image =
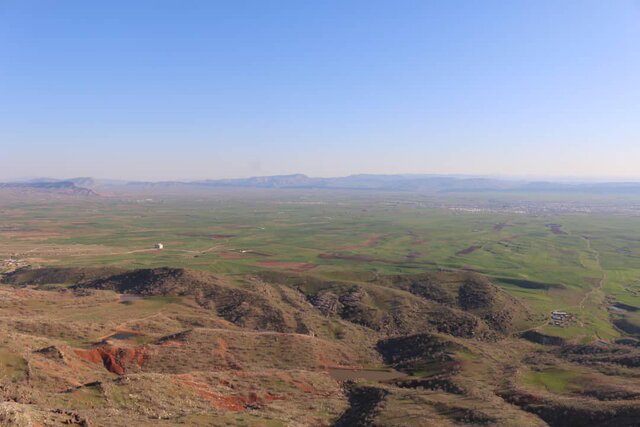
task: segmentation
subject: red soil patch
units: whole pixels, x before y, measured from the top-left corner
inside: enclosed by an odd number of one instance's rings
[[[212,351],[212,355],[215,359],[220,360],[225,362],[230,369],[243,369],[234,358],[233,355],[228,352],[228,344],[226,340],[222,337],[218,337],[215,341],[215,347]]]
[[[240,259],[245,258],[240,253],[228,251],[229,252],[221,252],[218,254],[221,258],[226,259],[232,260],[236,259]]]
[[[75,349],[74,351],[76,355],[82,359],[95,364],[102,363],[103,361],[103,356],[101,352],[97,349],[89,350],[83,350]]]
[[[127,367],[132,366],[142,366],[146,357],[146,352],[144,348],[125,348],[110,346],[103,346],[88,350],[74,349],[75,354],[82,359],[95,364],[102,363],[107,370],[118,375],[122,375],[126,373]]]
[[[281,400],[285,400],[285,397],[281,396],[274,395],[269,392],[268,391],[265,395],[264,399],[270,402],[272,401]]]
[[[198,395],[205,400],[210,401],[214,407],[235,411],[241,411],[245,409],[245,406],[243,400],[237,397],[231,396],[227,396],[209,391],[203,390],[198,390]]]
[[[318,266],[316,264],[300,262],[286,262],[271,260],[261,260],[256,262],[261,266],[271,268],[280,268],[300,272],[308,271]]]
[[[215,342],[216,344],[216,350],[215,348],[214,353],[217,357],[221,358],[225,358],[227,354],[228,348],[227,342],[221,337],[218,337]]]
[[[288,384],[293,386],[304,393],[312,393],[317,394],[317,389],[308,383],[294,378],[291,374],[283,372],[278,372],[275,376],[284,382]]]
[[[264,397],[260,397],[257,393],[251,392],[244,396],[232,395],[233,396],[225,395],[212,391],[210,386],[206,383],[198,381],[190,374],[183,374],[174,376],[174,382],[187,386],[195,390],[199,397],[206,401],[210,402],[212,406],[218,409],[222,409],[235,412],[242,411],[249,407],[261,406],[268,402],[276,400],[284,400],[284,398],[267,392]]]
[[[385,235],[377,235],[379,236],[374,236],[367,239],[364,243],[353,245],[349,245],[338,248],[340,250],[352,250],[357,249],[368,248],[372,247],[376,245],[387,236]]]

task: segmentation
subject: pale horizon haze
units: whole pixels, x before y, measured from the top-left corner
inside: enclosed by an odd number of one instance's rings
[[[0,0],[0,180],[28,177],[69,177],[84,176],[138,180],[209,179],[299,173],[321,177],[357,174],[458,174],[504,176],[601,177],[619,180],[638,178],[640,161],[640,2],[634,0],[602,1],[295,1],[87,1]]]

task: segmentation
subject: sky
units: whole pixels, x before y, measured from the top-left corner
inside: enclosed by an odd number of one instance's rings
[[[279,0],[120,0],[98,1],[0,0],[0,179],[83,176],[151,180],[219,178],[298,173],[314,176],[338,176],[361,173],[403,173],[640,178],[640,0],[529,0],[499,1],[325,0],[321,1]]]

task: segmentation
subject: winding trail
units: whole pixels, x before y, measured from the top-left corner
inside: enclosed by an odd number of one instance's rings
[[[602,266],[601,261],[600,252],[592,248],[590,237],[582,236],[582,237],[587,243],[587,249],[595,255],[596,264],[597,268],[602,275],[598,282],[596,286],[592,288],[589,292],[588,291],[579,303],[579,308],[583,309],[588,299],[596,292],[601,292],[605,284],[607,276],[605,271]]]

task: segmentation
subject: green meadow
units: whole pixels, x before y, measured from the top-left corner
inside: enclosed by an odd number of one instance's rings
[[[475,201],[513,202],[523,195],[482,194],[451,197],[433,197],[410,194],[281,190],[277,191],[231,190],[181,195],[157,194],[33,201],[3,201],[0,235],[0,257],[12,255],[30,260],[35,265],[84,266],[109,265],[130,268],[169,266],[207,270],[233,278],[267,269],[290,271],[330,278],[365,278],[377,274],[413,273],[437,269],[471,270],[483,273],[508,292],[524,300],[540,319],[539,329],[547,334],[584,340],[615,338],[620,333],[612,323],[613,318],[624,318],[632,325],[640,325],[639,313],[609,309],[614,301],[640,308],[640,219],[627,213],[563,213],[490,209],[450,209],[453,204],[473,207]],[[561,327],[547,324],[549,313],[557,308],[575,314],[575,322]],[[527,196],[529,205],[562,202],[563,195]],[[602,196],[601,204],[629,203]],[[165,244],[162,250],[152,249],[158,242]]]

